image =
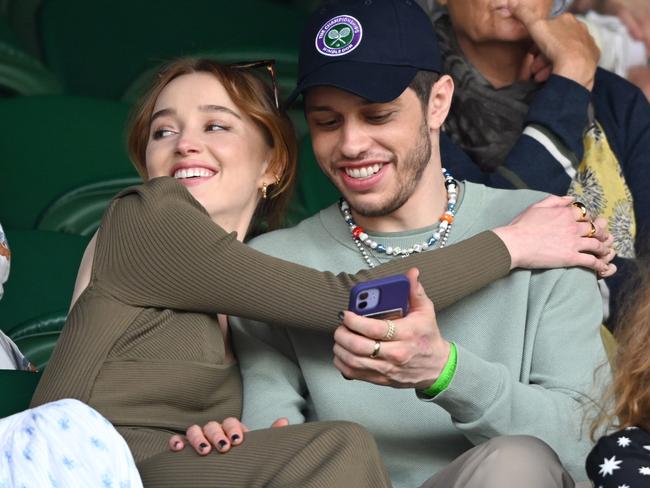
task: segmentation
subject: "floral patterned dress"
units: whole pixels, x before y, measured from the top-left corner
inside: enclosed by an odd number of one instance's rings
[[[109,421],[90,407],[77,400],[65,399],[22,412],[0,420],[0,488],[18,487],[23,488],[57,488],[80,487],[130,488],[142,488],[142,484],[132,456],[126,443]]]

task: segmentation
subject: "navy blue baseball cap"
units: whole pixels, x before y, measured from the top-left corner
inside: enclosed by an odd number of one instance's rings
[[[310,16],[301,38],[298,85],[288,98],[287,104],[291,104],[299,95],[309,88],[317,86],[332,86],[352,93],[372,102],[382,103],[397,99],[409,85],[419,70],[442,72],[442,61],[432,23],[428,16],[414,0],[341,0],[324,3]]]

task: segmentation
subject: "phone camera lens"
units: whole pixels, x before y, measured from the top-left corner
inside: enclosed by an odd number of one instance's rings
[[[363,301],[358,304],[359,309],[365,309],[367,306],[367,302],[365,301]]]
[[[360,299],[362,300],[366,300],[368,297],[368,293],[366,292],[362,292],[359,296]]]

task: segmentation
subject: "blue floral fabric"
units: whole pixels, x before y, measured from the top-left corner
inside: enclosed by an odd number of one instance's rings
[[[66,399],[39,406],[0,420],[0,488],[58,488],[81,487],[120,488],[139,488],[143,486],[132,456],[126,443],[109,421],[90,407],[76,400]]]

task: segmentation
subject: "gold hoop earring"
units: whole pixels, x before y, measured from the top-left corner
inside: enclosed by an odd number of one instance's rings
[[[265,200],[266,200],[268,195],[267,196],[268,186],[265,182],[262,186],[261,190],[262,194],[262,198]]]

